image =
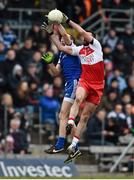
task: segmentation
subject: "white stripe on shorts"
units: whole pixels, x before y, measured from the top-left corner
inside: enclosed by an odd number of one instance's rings
[[[64,97],[63,101],[69,102],[73,104],[74,100],[74,99],[66,97]]]
[[[77,87],[78,82],[75,78],[75,80],[73,80],[73,90],[71,96],[72,99],[76,98],[75,97],[75,95]]]

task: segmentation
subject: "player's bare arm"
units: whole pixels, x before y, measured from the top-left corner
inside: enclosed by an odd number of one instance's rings
[[[60,64],[57,64],[56,66],[52,63],[50,64],[48,64],[48,69],[49,67],[48,71],[52,76],[56,76],[60,75],[61,71],[61,69]]]
[[[56,24],[57,27],[60,34],[63,38],[66,45],[71,45],[72,42],[70,36],[66,31],[64,27],[60,24]]]
[[[91,41],[92,43],[93,39],[92,33],[85,31],[82,27],[71,20],[69,19],[68,18],[64,13],[63,16],[63,23],[67,22],[66,23],[68,24],[77,31],[78,31],[79,34],[84,37],[85,40],[90,43]]]
[[[44,21],[41,28],[46,31],[47,31],[47,32],[50,36],[50,38],[59,50],[68,54],[72,55],[73,52],[71,47],[69,46],[63,46],[60,41],[58,35],[57,35],[52,31],[54,31],[52,25],[49,25],[48,22]]]
[[[70,20],[68,24],[73,28],[78,31],[79,34],[84,37],[85,40],[90,43],[91,41],[92,43],[93,39],[92,33],[88,32],[85,31],[82,27],[71,20]]]
[[[53,34],[52,33],[51,37],[50,37],[53,42],[59,50],[68,54],[72,55],[72,47],[68,46],[64,45],[66,46],[63,46],[58,37],[57,37]]]

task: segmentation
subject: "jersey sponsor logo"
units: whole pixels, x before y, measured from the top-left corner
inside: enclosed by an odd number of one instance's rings
[[[89,47],[84,47],[80,50],[79,54],[82,55],[87,56],[93,53],[95,51]]]
[[[86,63],[91,64],[93,61],[94,63],[94,53],[93,55],[94,50],[89,47],[85,47],[81,49],[79,55],[80,53],[81,58],[82,56],[81,60],[81,63],[84,64]]]

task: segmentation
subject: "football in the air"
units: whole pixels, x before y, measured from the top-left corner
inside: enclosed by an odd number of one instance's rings
[[[62,12],[56,9],[52,10],[51,10],[48,15],[48,20],[54,22],[61,23],[63,18],[63,16]]]

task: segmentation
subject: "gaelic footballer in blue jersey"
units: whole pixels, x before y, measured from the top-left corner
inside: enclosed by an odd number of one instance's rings
[[[48,64],[48,58],[50,61],[48,65],[50,74],[54,76],[60,75],[61,71],[65,80],[65,93],[61,108],[59,116],[60,123],[59,124],[59,136],[57,141],[56,144],[49,149],[44,152],[51,154],[60,152],[64,150],[65,141],[66,137],[66,126],[70,111],[72,105],[75,98],[75,94],[79,78],[80,78],[81,72],[81,64],[79,58],[76,56],[72,56],[68,54],[61,52],[60,52],[58,64],[55,67],[51,60],[51,57],[50,60],[49,58],[49,54],[45,55],[42,56],[42,59],[46,61]],[[62,45],[69,45],[73,46],[73,43],[70,35],[67,34],[63,26],[59,26],[57,30],[53,29],[55,37],[55,38],[59,38],[58,32],[62,37],[61,40]]]

